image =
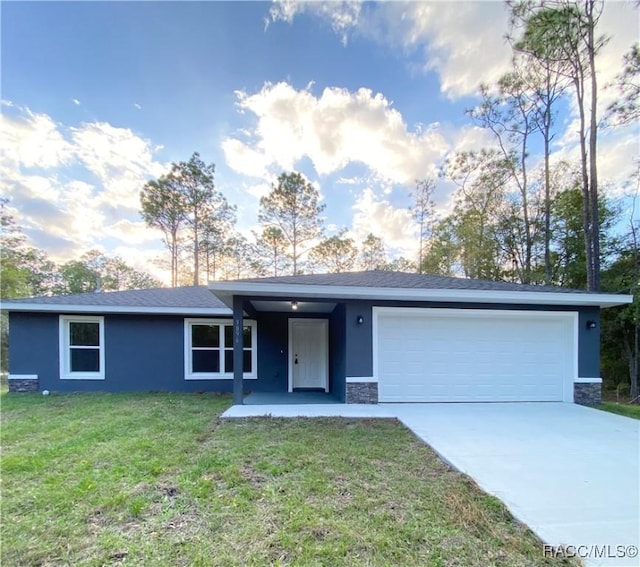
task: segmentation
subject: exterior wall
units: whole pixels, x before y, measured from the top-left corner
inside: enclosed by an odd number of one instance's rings
[[[38,389],[60,390],[60,388],[52,388],[52,385],[59,381],[59,353],[58,336],[59,318],[56,314],[18,313],[10,312],[9,317],[9,374],[18,375],[38,375]]]
[[[578,375],[582,378],[600,378],[600,311],[598,307],[590,308],[581,308],[579,312],[579,341]],[[596,322],[596,327],[592,329],[587,329],[587,321],[592,321]]]
[[[351,378],[364,377],[371,377],[373,373],[373,361],[372,344],[373,340],[372,319],[372,306],[471,309],[495,309],[537,311],[575,311],[579,312],[578,335],[578,378],[596,378],[600,376],[600,311],[598,307],[582,307],[508,304],[503,305],[475,303],[461,304],[441,302],[413,302],[391,301],[386,302],[352,301],[346,304],[347,377]],[[373,388],[366,381],[358,382],[351,380],[347,385],[347,401],[357,399],[371,399]],[[577,404],[578,398],[582,399],[582,392],[599,390],[601,384],[576,384],[574,390]],[[596,329],[587,329],[586,324],[588,320],[596,321]],[[355,321],[360,313],[364,319],[363,325],[357,325]]]
[[[23,313],[11,312],[9,318],[9,358],[10,374],[29,374],[38,376],[38,389],[57,392],[98,391],[168,391],[195,392],[199,391],[230,392],[232,388],[232,380],[184,380],[184,316],[124,315],[105,315],[105,380],[83,380],[79,379],[63,380],[59,379],[59,315],[44,313]],[[256,380],[245,380],[245,389],[248,383]]]
[[[372,328],[372,306],[371,302],[357,301],[347,303],[345,307],[346,317],[345,325],[347,358],[346,359],[346,377],[372,377],[373,373]],[[362,324],[357,324],[357,317],[362,316],[363,320]]]
[[[105,380],[59,380],[59,315],[47,313],[13,313],[9,314],[10,330],[9,353],[10,375],[37,375],[38,390],[63,391],[207,391],[231,392],[233,383],[231,379],[209,380],[184,380],[184,316],[135,315],[105,315]],[[599,378],[600,319],[598,308],[590,308],[481,304],[470,304],[354,301],[337,304],[332,314],[294,313],[259,313],[257,338],[258,356],[258,380],[244,380],[244,391],[287,391],[288,377],[288,318],[329,318],[329,369],[330,391],[342,402],[369,403],[377,401],[377,384],[373,381],[372,306],[483,309],[513,309],[539,311],[579,311],[578,362],[578,377],[583,378]],[[591,403],[600,397],[600,383],[575,384],[576,403]],[[596,321],[596,329],[586,329],[588,320]],[[364,319],[362,325],[357,322],[359,315]]]

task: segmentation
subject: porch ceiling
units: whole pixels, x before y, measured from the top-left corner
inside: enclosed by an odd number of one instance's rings
[[[301,301],[297,301],[297,310],[292,309],[292,301],[288,301],[276,300],[272,301],[264,300],[253,300],[249,301],[256,311],[261,312],[280,312],[303,313],[331,313],[334,309],[337,303],[323,302]]]

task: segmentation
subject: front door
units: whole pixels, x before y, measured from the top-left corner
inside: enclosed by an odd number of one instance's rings
[[[296,389],[323,390],[328,392],[328,321],[324,319],[289,319],[289,391]]]

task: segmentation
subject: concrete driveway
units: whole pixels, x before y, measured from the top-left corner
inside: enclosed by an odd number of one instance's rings
[[[638,566],[640,562],[637,556],[630,557],[640,544],[640,421],[568,403],[495,403],[491,404],[384,404],[383,408],[393,414],[452,465],[473,478],[483,490],[500,498],[517,518],[525,523],[547,544],[574,546],[587,565]]]

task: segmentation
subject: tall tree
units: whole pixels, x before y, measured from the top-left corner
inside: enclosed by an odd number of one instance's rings
[[[448,216],[436,222],[433,232],[429,248],[424,258],[422,267],[423,273],[446,276],[454,276],[462,271],[459,265],[460,250],[457,239],[457,220],[452,216]]]
[[[255,254],[256,271],[263,275],[279,276],[289,268],[290,263],[286,253],[288,244],[283,232],[279,227],[273,226],[265,226],[260,235],[253,234],[256,239]]]
[[[584,197],[580,188],[579,174],[577,174],[573,187],[558,193],[552,203],[552,231],[553,235],[552,248],[553,272],[553,284],[577,289],[585,287],[587,280],[587,265],[585,259],[586,252],[583,243],[584,224],[583,207],[583,201]],[[619,212],[604,196],[600,196],[599,207],[599,218],[603,221],[599,224],[601,247],[605,264],[614,254],[618,247],[618,240],[613,234],[613,228],[619,220]]]
[[[513,71],[503,76],[498,82],[498,95],[492,94],[486,84],[481,86],[482,103],[477,107],[468,111],[469,115],[493,134],[502,157],[501,164],[509,175],[509,180],[516,187],[518,198],[511,200],[517,204],[518,213],[509,215],[514,219],[522,218],[520,235],[522,246],[514,247],[512,260],[520,273],[519,280],[523,283],[531,283],[533,252],[536,238],[533,214],[530,176],[528,160],[531,148],[530,138],[539,128],[536,120],[537,108],[535,93],[530,89],[531,77],[527,70],[515,64]]]
[[[544,210],[543,214],[544,232],[543,242],[544,250],[544,283],[550,285],[552,277],[551,250],[551,202],[553,197],[551,155],[551,143],[557,133],[554,131],[556,107],[562,99],[567,87],[566,73],[567,67],[566,62],[553,59],[547,51],[536,51],[525,42],[516,37],[526,25],[527,19],[532,15],[534,4],[529,0],[506,0],[510,10],[510,32],[507,37],[514,51],[514,67],[527,70],[521,74],[531,92],[535,108],[533,117],[543,141],[544,169]]]
[[[225,254],[223,258],[222,271],[224,279],[239,279],[243,277],[249,277],[254,274],[253,255],[253,251],[252,247],[243,235],[236,233],[228,238],[224,248]]]
[[[640,274],[640,264],[636,238],[635,234],[629,241],[629,247],[622,250],[618,259],[603,272],[603,289],[610,292],[624,292],[633,295],[633,304],[603,311],[602,316],[602,357],[603,375],[607,381],[613,380],[615,386],[629,382],[631,399],[637,401],[640,394],[639,382],[640,346],[639,328],[640,324],[640,295],[638,285]],[[632,232],[638,232],[637,225]]]
[[[184,195],[179,189],[177,181],[174,175],[171,173],[154,180],[147,182],[141,192],[141,215],[148,226],[160,229],[163,235],[163,241],[169,250],[171,259],[171,286],[175,288],[178,284],[178,267],[180,243],[180,234],[187,221],[187,206]]]
[[[191,231],[190,237],[192,244],[193,266],[193,285],[200,285],[200,261],[202,252],[200,244],[205,227],[205,219],[210,223],[226,223],[234,215],[234,211],[227,202],[224,196],[215,189],[214,176],[215,168],[214,164],[206,164],[200,157],[199,153],[195,152],[188,162],[180,162],[172,166],[172,174],[183,197],[186,210],[185,220]]]
[[[434,223],[434,207],[433,196],[436,184],[434,179],[429,178],[417,179],[411,195],[413,202],[411,209],[412,216],[418,227],[419,251],[418,250],[417,268],[419,273],[422,273],[423,262],[425,251],[425,246],[431,237]]]
[[[452,227],[458,253],[458,261],[464,275],[471,278],[500,279],[505,261],[497,227],[504,214],[505,204],[505,189],[510,176],[509,168],[505,167],[503,158],[498,151],[481,150],[480,152],[460,152],[445,162],[444,175],[458,186],[455,205],[452,217]]]
[[[387,259],[384,244],[381,238],[376,236],[372,233],[369,233],[361,245],[359,257],[359,263],[362,270],[382,270],[387,262]]]
[[[229,235],[233,233],[233,228],[236,222],[235,215],[235,207],[229,206],[224,206],[219,209],[215,215],[208,216],[202,219],[201,224],[202,233],[199,246],[202,253],[207,280],[216,279],[221,260],[228,252],[227,247]]]
[[[319,193],[299,172],[281,173],[268,196],[261,198],[260,205],[259,220],[265,228],[269,226],[279,227],[288,242],[294,275],[299,273],[301,256],[307,251],[303,246],[320,237],[323,232],[321,214],[325,206],[319,204]]]
[[[598,125],[597,111],[598,89],[595,63],[597,55],[607,38],[595,36],[602,8],[601,2],[586,0],[582,3],[570,0],[559,0],[554,2],[543,2],[540,8],[535,6],[526,20],[524,35],[518,47],[538,58],[566,63],[565,72],[573,87],[579,116],[579,127],[578,132],[581,161],[581,183],[584,199],[584,239],[587,274],[587,289],[598,290],[600,283],[600,246],[599,235],[597,153]]]
[[[357,261],[358,251],[352,238],[346,236],[346,229],[344,229],[338,234],[330,237],[323,240],[310,251],[309,258],[312,268],[324,270],[329,273],[339,273],[353,270]]]
[[[621,97],[608,107],[609,115],[613,116],[619,124],[629,124],[640,119],[640,43],[636,43],[631,48],[624,56],[624,66],[622,72],[617,75],[614,85],[619,89]]]

